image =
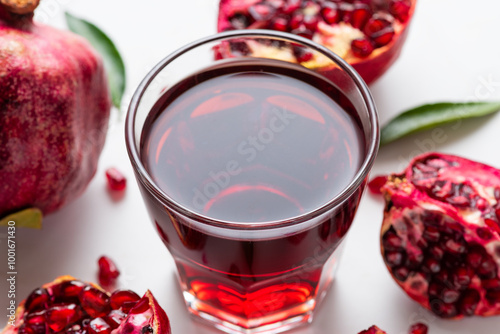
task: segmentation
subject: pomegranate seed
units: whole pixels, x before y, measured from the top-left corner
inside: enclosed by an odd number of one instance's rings
[[[104,318],[107,323],[114,329],[118,327],[126,317],[127,315],[123,312],[119,310],[113,310]]]
[[[379,195],[380,193],[381,195],[381,189],[387,182],[388,177],[384,175],[382,176],[377,176],[372,179],[368,184],[368,187],[371,193]],[[354,40],[353,43],[354,45]],[[353,51],[354,53],[354,48]]]
[[[394,250],[400,250],[402,247],[403,243],[402,239],[397,236],[393,231],[388,231],[384,236],[383,242],[384,244],[384,248],[389,251]]]
[[[370,8],[367,4],[361,3],[355,3],[354,6],[350,21],[352,26],[354,27],[362,30],[371,16],[372,16],[372,13]]]
[[[456,302],[459,298],[460,296],[459,292],[451,289],[445,288],[441,293],[441,297],[444,302],[447,303],[452,303]]]
[[[471,282],[473,274],[470,269],[468,269],[464,267],[459,267],[454,270],[452,276],[453,274],[453,282],[455,286],[455,287],[460,288],[459,289],[468,287]]]
[[[500,201],[500,187],[496,187],[494,190],[494,196],[497,201]]]
[[[409,271],[408,268],[404,267],[393,268],[394,277],[398,279],[399,281],[403,282],[407,279],[409,275]]]
[[[424,255],[421,253],[417,253],[413,254],[409,254],[408,257],[408,266],[412,268],[416,268],[420,266],[424,259]]]
[[[302,2],[302,0],[288,0],[283,7],[282,10],[285,14],[290,14],[300,9]]]
[[[485,240],[489,240],[494,237],[493,236],[492,232],[487,228],[478,228],[476,231],[477,235],[482,239]]]
[[[424,266],[432,273],[438,273],[441,269],[440,263],[435,259],[433,258],[429,258],[425,260]]]
[[[328,24],[332,24],[337,23],[340,19],[341,14],[340,13],[337,4],[332,2],[326,2],[322,4],[321,14],[323,18]]]
[[[147,297],[142,297],[137,303],[130,311],[129,314],[141,314],[145,312],[149,309],[149,301]]]
[[[301,13],[301,12],[297,12],[293,14],[290,20],[290,26],[291,30],[295,30],[299,28],[302,24],[304,19],[304,14]]]
[[[499,234],[500,234],[500,227],[497,221],[494,220],[489,218],[486,218],[484,221],[487,226],[491,228],[491,229]],[[497,209],[497,210],[496,214],[498,218],[498,216],[500,209]]]
[[[42,288],[37,288],[29,295],[25,303],[25,309],[28,313],[39,310],[44,309],[47,307],[50,297],[46,289]]]
[[[275,30],[280,31],[286,32],[288,29],[288,22],[287,18],[282,16],[278,16],[273,19],[271,23],[271,28]]]
[[[469,248],[469,249],[466,260],[467,264],[473,268],[478,268],[481,263],[482,263],[484,255],[484,249],[480,246],[473,246]]]
[[[404,263],[405,256],[403,253],[395,251],[391,251],[393,252],[386,252],[386,254],[385,256],[387,264],[393,267],[395,266],[399,266]]]
[[[295,57],[299,63],[310,61],[312,58],[313,60],[313,55],[311,52],[304,48],[300,46],[293,46],[293,53]]]
[[[380,47],[388,44],[392,39],[394,35],[394,30],[391,23],[387,20],[382,18],[377,18],[373,17],[368,20],[365,26],[364,31],[367,36],[372,40],[377,47]],[[424,173],[421,175],[428,179],[431,176],[437,176],[436,169],[425,165],[421,163],[417,163],[413,171],[417,173]]]
[[[35,333],[32,329],[29,328],[24,324],[20,326],[17,332],[19,334],[37,334],[39,333]]]
[[[428,326],[422,323],[417,323],[413,325],[412,325],[409,330],[409,334],[427,334],[428,332]]]
[[[88,328],[89,332],[89,334],[110,334],[113,328],[103,319],[99,317],[90,321]]]
[[[458,307],[461,313],[468,316],[473,315],[475,311],[480,300],[480,295],[478,291],[476,290],[470,289],[465,291],[462,295],[462,297],[458,304]]]
[[[431,301],[431,308],[435,314],[436,313],[439,316],[445,318],[451,318],[456,316],[457,314],[457,310],[454,304],[447,304],[437,299]]]
[[[368,56],[373,52],[374,48],[372,44],[368,39],[364,38],[360,38],[353,40],[351,43],[351,48],[354,55],[360,58],[364,58]],[[372,191],[373,193],[377,194],[376,192]],[[380,189],[378,193],[382,193],[380,191]]]
[[[230,44],[231,52],[242,56],[246,56],[251,54],[251,51],[246,42],[242,41],[231,41]]]
[[[100,284],[104,286],[109,286],[114,284],[120,273],[115,264],[109,257],[105,256],[101,256],[98,260],[99,271],[98,276]]]
[[[438,242],[440,238],[440,233],[438,229],[432,226],[427,226],[424,231],[422,236],[423,236],[424,239],[430,242]]]
[[[54,332],[58,332],[66,328],[68,325],[77,321],[81,318],[81,313],[78,308],[76,304],[69,304],[67,305],[53,306],[47,310],[47,314],[46,316],[48,325]]]
[[[36,334],[41,333],[45,334],[48,330],[47,326],[46,319],[45,311],[39,311],[41,312],[29,313],[25,318],[25,320],[26,328],[30,330],[34,333]]]
[[[110,310],[109,301],[109,297],[104,293],[91,286],[86,286],[82,291],[79,296],[80,303],[85,312],[93,318],[101,317],[106,315]]]
[[[141,330],[141,333],[145,334],[152,333],[150,334],[154,333],[154,332],[153,328],[149,325],[144,326]]]
[[[445,242],[445,249],[451,253],[456,254],[461,254],[465,252],[466,250],[466,248],[463,242],[462,241],[458,242],[451,239]]]
[[[252,18],[256,21],[262,22],[263,21],[267,21],[273,16],[275,12],[275,8],[265,3],[261,2],[256,4],[252,6],[248,9],[248,12]]]
[[[306,15],[303,20],[303,23],[308,30],[312,31],[316,31],[319,21],[318,17],[314,15]]]
[[[402,0],[392,0],[389,5],[389,10],[392,15],[397,18],[400,22],[404,23],[408,20],[409,16],[410,4],[408,1]]]
[[[84,287],[87,286],[85,283],[78,281],[75,280],[71,281],[66,281],[60,284],[53,287],[52,289],[55,300],[55,302],[73,302],[78,300],[78,296]]]
[[[485,296],[488,302],[492,305],[493,305],[497,304],[500,299],[500,290],[498,289],[494,289],[496,290],[487,290]]]
[[[371,38],[374,43],[377,47],[381,47],[386,45],[389,44],[392,40],[394,36],[394,31],[392,27],[389,27],[376,33],[371,36]]]
[[[232,17],[229,20],[231,24],[231,26],[235,29],[243,29],[247,28],[250,24],[250,18],[245,15],[244,15],[240,13],[236,14]]]
[[[478,276],[482,279],[493,279],[493,278],[497,277],[497,269],[496,265],[494,261],[491,257],[488,258],[483,260],[480,265],[477,271]]]
[[[354,6],[353,5],[349,3],[341,2],[339,6],[340,16],[341,14],[341,19],[343,22],[350,23],[352,19],[352,15],[354,10]]]
[[[140,299],[140,296],[134,292],[130,290],[117,290],[111,295],[110,300],[110,305],[112,309],[116,310],[122,308],[123,312],[128,313],[132,307],[134,307]]]
[[[114,191],[123,191],[126,187],[126,179],[124,175],[119,171],[115,168],[110,168],[106,170],[106,175],[109,189],[113,190]]]

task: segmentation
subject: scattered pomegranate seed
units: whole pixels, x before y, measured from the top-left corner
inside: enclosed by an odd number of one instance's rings
[[[385,176],[378,176],[374,178],[368,183],[368,187],[371,193],[372,192],[373,194],[380,195],[381,193],[381,188],[386,184],[387,180],[387,176],[383,175]]]
[[[115,264],[109,257],[105,256],[101,256],[98,260],[98,264],[99,268],[98,275],[99,281],[102,286],[107,287],[114,285],[120,273]]]
[[[106,175],[108,183],[108,186],[111,190],[116,191],[123,191],[126,187],[126,181],[127,181],[125,177],[120,171],[115,168],[110,168],[106,170]]]
[[[409,334],[427,334],[428,330],[428,326],[422,323],[417,323],[413,325],[412,325],[409,330]]]

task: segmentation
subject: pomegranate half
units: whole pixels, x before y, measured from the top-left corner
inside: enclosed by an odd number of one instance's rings
[[[1,334],[47,334],[54,333],[77,334],[127,334],[138,333],[171,334],[169,319],[149,290],[142,298],[130,290],[118,290],[110,294],[94,284],[85,283],[70,276],[63,276],[34,290],[27,299],[21,302],[16,310],[14,325],[11,318]]]
[[[414,12],[416,0],[221,0],[219,8],[218,32],[239,29],[268,29],[292,33],[312,40],[327,47],[343,58],[354,67],[369,85],[386,72],[399,56],[408,33],[408,27]],[[234,54],[262,57],[270,57],[295,61],[307,67],[330,74],[321,58],[298,47],[284,48],[279,45],[270,45],[254,43],[248,44],[236,43],[225,50],[218,50],[218,55],[226,58]]]
[[[410,297],[439,316],[445,318],[459,318],[472,315],[487,316],[500,314],[500,170],[484,164],[452,155],[436,153],[428,153],[415,158],[403,173],[390,175],[381,190],[385,198],[385,209],[381,235],[381,251],[388,269],[397,282]]]

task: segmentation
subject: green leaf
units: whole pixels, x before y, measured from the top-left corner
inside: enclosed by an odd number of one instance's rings
[[[381,129],[381,145],[387,144],[410,134],[426,130],[442,125],[464,119],[484,116],[496,112],[500,110],[500,102],[473,102],[469,103],[440,103],[423,105],[413,109],[404,112],[394,118]]]
[[[93,24],[83,19],[74,16],[66,12],[65,14],[67,24],[70,30],[86,38],[90,43],[101,55],[103,59],[104,65],[108,75],[108,80],[113,103],[119,110],[125,87],[126,79],[124,62],[113,42],[111,40],[105,33]]]
[[[0,219],[0,226],[10,226],[28,228],[37,229],[41,229],[42,225],[42,221],[43,215],[40,209],[34,208],[29,208],[17,212]],[[13,220],[14,224],[8,224]]]

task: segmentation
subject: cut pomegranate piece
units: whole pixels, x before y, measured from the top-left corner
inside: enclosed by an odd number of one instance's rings
[[[439,316],[445,318],[459,318],[472,315],[488,316],[500,314],[500,243],[499,224],[500,216],[496,214],[500,206],[500,170],[483,164],[455,156],[436,153],[427,153],[414,159],[403,173],[390,175],[382,190],[386,203],[381,234],[381,249],[385,263],[397,282],[410,297]]]
[[[168,317],[148,290],[142,299],[132,291],[126,290],[115,292],[111,297],[97,285],[85,283],[68,276],[64,276],[35,290],[25,301],[21,302],[16,312],[16,318],[14,326],[8,324],[1,334],[42,334],[55,333],[78,334],[127,334],[136,333],[171,334]],[[27,304],[31,305],[30,309],[26,308]],[[38,299],[43,302],[35,303]],[[110,304],[115,309],[111,310]],[[49,296],[47,298],[39,296]]]
[[[427,325],[426,325],[422,323],[416,323],[409,328],[408,334],[427,334],[428,329]],[[370,328],[359,333],[357,334],[387,334],[387,333],[376,326],[371,326]]]
[[[359,333],[360,334],[385,334],[387,333],[376,326],[371,326],[370,328]]]
[[[121,191],[125,190],[126,186],[126,181],[127,181],[125,177],[118,169],[114,168],[110,168],[106,170],[106,176],[108,184],[109,189],[113,191]]]
[[[356,69],[368,84],[380,77],[394,62],[398,58],[407,35],[409,23],[414,11],[416,0],[324,0],[320,1],[302,0],[221,0],[219,8],[218,31],[261,28],[293,33],[322,44],[342,57]],[[260,57],[274,57],[278,54],[286,60],[294,59],[298,63],[329,75],[334,75],[321,59],[321,57],[304,57],[288,46],[278,44],[271,46],[267,44],[248,43],[246,55],[254,55]],[[222,46],[216,51],[217,57],[226,58],[233,56],[231,47]]]
[[[105,256],[101,256],[98,260],[98,265],[99,269],[98,274],[99,283],[106,288],[114,286],[118,277],[119,277],[120,273],[115,264],[109,257]]]

